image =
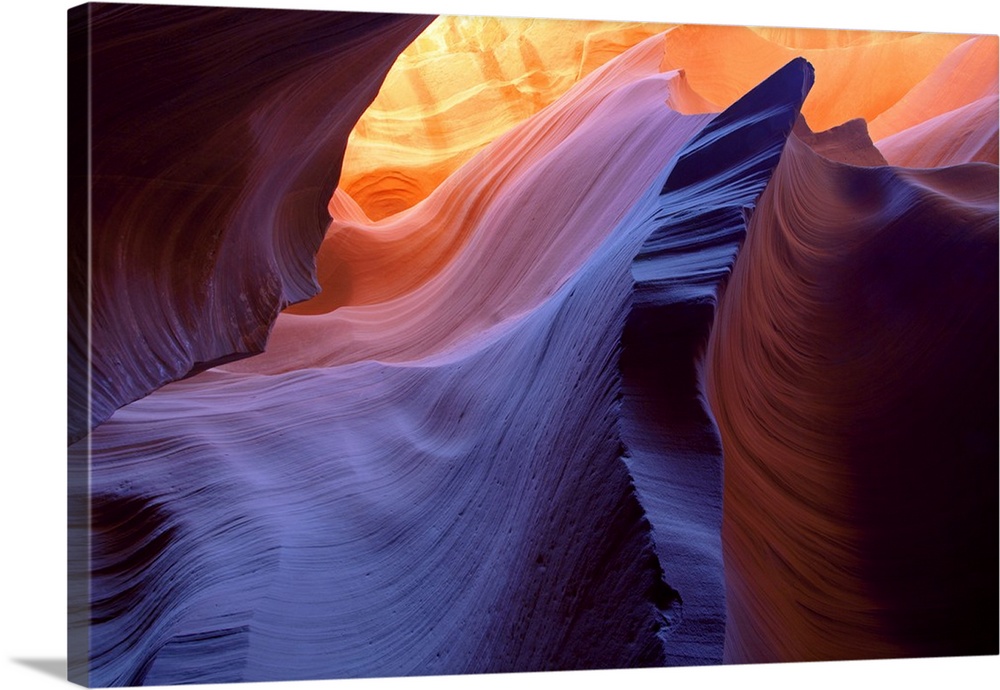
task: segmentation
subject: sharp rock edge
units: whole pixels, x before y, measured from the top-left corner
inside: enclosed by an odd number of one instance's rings
[[[812,66],[800,59],[789,63],[715,118],[681,149],[660,192],[651,202],[641,221],[646,238],[631,265],[634,282],[620,365],[623,379],[622,432],[629,454],[627,462],[643,506],[652,525],[656,550],[671,586],[684,598],[683,620],[672,628],[666,646],[668,661],[679,665],[721,663],[725,625],[724,586],[720,532],[722,520],[722,450],[715,426],[702,398],[698,367],[714,316],[718,292],[730,273],[746,231],[746,218],[770,179],[814,78]]]

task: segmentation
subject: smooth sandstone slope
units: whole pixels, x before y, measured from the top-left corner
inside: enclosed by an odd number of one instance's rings
[[[593,280],[572,299],[568,290],[489,346],[447,362],[392,365],[373,362],[265,376],[211,372],[172,384],[124,408],[91,436],[96,460],[92,478],[95,520],[92,643],[93,681],[112,685],[307,679],[663,665],[664,655],[659,633],[668,626],[675,594],[664,582],[649,540],[648,527],[619,454],[614,405],[615,301],[605,299],[607,285]],[[598,316],[591,305],[606,305]]]
[[[351,133],[341,186],[372,220],[381,220],[415,205],[466,162],[500,135],[560,98],[569,88],[604,63],[642,41],[665,30],[667,25],[631,22],[572,21],[525,18],[441,16],[401,54],[377,97]]]
[[[1000,85],[1000,68],[998,64],[998,38],[994,36],[980,36],[971,38],[954,49],[929,76],[919,83],[895,105],[871,122],[870,129],[877,146],[891,164],[903,167],[941,167],[975,161],[998,164],[998,89]]]
[[[996,651],[996,485],[996,166],[979,164],[926,173],[888,168],[860,119],[815,135],[799,120],[758,208],[752,208],[783,145],[812,73],[798,60],[716,119],[714,109],[689,82],[737,97],[783,50],[852,51],[847,64],[885,64],[924,52],[890,93],[862,88],[819,120],[883,111],[948,54],[947,39],[755,30],[716,33],[720,50],[765,42],[765,58],[708,79],[712,59],[690,55],[684,74],[669,70],[692,36],[677,31],[647,41],[571,89],[560,101],[501,138],[411,209],[376,223],[342,190],[329,202],[336,219],[319,251],[319,297],[279,316],[268,353],[173,383],[126,407],[70,451],[82,460],[93,445],[93,680],[111,685],[604,667]],[[954,131],[958,109],[912,126]],[[945,154],[955,160],[978,155],[968,146]],[[714,315],[708,359],[698,363]]]
[[[94,4],[75,9],[70,16],[71,71],[90,87],[89,118],[76,133],[78,149],[92,141],[92,149],[78,156],[70,187],[90,196],[70,199],[79,212],[70,237],[70,440],[77,440],[123,405],[167,383],[213,364],[262,351],[274,317],[289,304],[315,293],[314,256],[328,225],[327,203],[337,183],[348,132],[373,98],[397,54],[431,21],[431,17],[188,7]]]
[[[859,117],[870,122],[900,100],[911,88],[930,74],[951,50],[966,40],[968,36],[941,34],[896,34],[892,33],[758,30],[745,27],[725,27],[685,25],[668,33],[663,69],[683,69],[693,89],[720,108],[729,105],[768,75],[795,57],[805,57],[816,69],[816,82],[802,112],[811,128],[825,130]]]
[[[944,167],[970,162],[998,163],[998,98],[995,94],[977,100],[909,128],[897,134],[881,139],[878,143],[879,149],[890,163],[899,167],[920,168]]]
[[[619,208],[617,225],[603,225],[588,255],[575,260],[556,286],[505,317],[501,328],[487,322],[458,341],[440,337],[441,325],[430,329],[423,356],[405,363],[362,361],[262,375],[215,369],[169,385],[127,406],[92,434],[94,517],[93,678],[100,683],[162,683],[639,666],[716,659],[721,652],[721,600],[712,616],[685,618],[685,601],[697,602],[701,593],[675,590],[666,569],[699,567],[720,582],[718,546],[708,537],[705,557],[668,563],[652,534],[683,536],[680,503],[673,524],[652,524],[629,470],[621,416],[621,338],[634,298],[633,259],[652,231],[666,237],[675,218],[663,212],[696,188],[715,193],[722,217],[747,194],[739,173],[754,156],[755,141],[774,155],[774,132],[789,127],[806,86],[804,65],[795,62],[781,79],[792,87],[766,88],[729,116],[679,116],[663,103],[670,90],[685,88],[677,74],[638,77],[639,90],[654,89],[659,98],[639,101],[633,114],[641,121],[669,123],[667,154],[637,197],[605,184],[586,191]],[[539,277],[519,264],[517,243],[501,244],[479,272],[512,270],[526,292]],[[693,169],[716,171],[710,179],[670,181],[674,152]],[[593,111],[610,138],[622,122],[617,108]],[[568,149],[595,150],[592,137],[577,137],[561,150],[566,166],[577,162]],[[560,133],[543,128],[540,141],[525,137],[528,149]],[[344,331],[329,329],[325,346],[332,349]],[[683,144],[711,121],[706,137]],[[448,309],[428,314],[447,324]],[[707,259],[731,256],[707,247]],[[547,263],[546,253],[534,253],[534,263]]]
[[[224,366],[229,371],[273,373],[374,359],[396,363],[422,358],[505,322],[549,297],[588,257],[648,187],[665,162],[708,121],[709,116],[683,116],[668,106],[665,101],[696,99],[676,72],[660,73],[663,35],[647,40],[579,83],[558,102],[505,135],[449,178],[425,202],[394,217],[388,224],[334,221],[318,256],[319,274],[330,277],[318,299],[296,311],[324,312],[305,315],[285,312],[277,320],[266,353]]]
[[[266,376],[211,372],[168,386],[126,408],[93,434],[95,517],[94,678],[113,683],[248,680],[662,664],[661,631],[675,595],[663,583],[615,436],[614,395],[616,339],[628,290],[627,272],[616,275],[618,300],[604,299],[609,277],[597,271],[577,291],[569,284],[528,316],[510,321],[502,336],[444,359],[403,366],[370,362]],[[629,257],[619,252],[606,256],[624,267]]]
[[[947,54],[923,80],[916,84],[899,101],[870,121],[869,127],[873,139],[877,142],[946,113],[987,97],[996,96],[998,88],[998,36],[976,36],[968,37]]]

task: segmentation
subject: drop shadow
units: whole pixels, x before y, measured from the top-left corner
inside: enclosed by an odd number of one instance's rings
[[[47,675],[55,677],[62,680],[67,680],[67,658],[12,658],[11,660],[17,663],[35,670]]]

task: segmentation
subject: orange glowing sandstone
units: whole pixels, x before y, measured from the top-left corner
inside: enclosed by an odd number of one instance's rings
[[[816,69],[816,82],[801,111],[811,128],[819,132],[860,116],[869,122],[894,104],[934,69],[967,36],[936,34],[891,34],[854,31],[794,30],[757,30],[741,27],[681,26],[667,34],[662,69],[684,69],[692,88],[721,109],[727,107],[768,76],[795,57],[804,56]]]
[[[440,17],[399,57],[376,99],[351,133],[339,188],[328,206],[334,220],[316,259],[322,294],[287,311],[299,315],[327,313],[343,306],[381,303],[415,290],[447,267],[484,219],[481,215],[516,169],[531,165],[544,152],[522,149],[512,140],[467,164],[490,144],[511,133],[519,124],[566,97],[580,99],[568,90],[603,88],[580,80],[637,44],[649,40],[642,54],[658,55],[660,73],[681,70],[685,88],[662,91],[665,108],[684,114],[720,112],[792,58],[804,55],[816,68],[816,82],[802,111],[811,128],[818,132],[863,118],[868,134],[891,165],[930,167],[974,160],[996,163],[997,37],[832,30],[658,25],[631,23],[491,18]],[[573,118],[548,114],[536,127],[565,129]],[[428,198],[440,186],[457,187],[470,181],[469,187]],[[602,79],[614,79],[616,71],[634,69],[627,59]],[[503,158],[499,151],[519,151],[520,161]],[[491,174],[495,187],[474,183]]]
[[[440,17],[401,55],[378,96],[351,134],[340,185],[370,220],[379,221],[421,201],[446,178],[498,136],[550,104],[597,67],[649,37],[667,29],[669,25],[636,23],[502,18]],[[972,100],[969,90],[996,92],[996,42],[956,51],[968,36],[810,29],[779,29],[683,25],[666,32],[661,71],[683,69],[692,88],[706,100],[708,111],[720,111],[794,57],[803,56],[816,67],[816,84],[802,111],[813,130],[821,131],[859,117],[871,124],[874,141],[924,120],[931,107],[942,113]],[[921,92],[938,91],[934,104],[913,108],[906,95],[927,78]],[[950,84],[942,94],[937,87],[942,78]],[[945,76],[927,79],[936,70]]]
[[[627,49],[669,27],[663,24],[506,18],[440,17],[400,56],[374,102],[351,134],[340,185],[373,221],[385,218],[421,201],[449,175],[497,137],[556,100],[583,77]]]

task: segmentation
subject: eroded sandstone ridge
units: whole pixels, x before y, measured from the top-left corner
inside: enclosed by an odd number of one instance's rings
[[[92,269],[95,429],[83,415],[71,446],[71,674],[105,686],[997,653],[997,44],[996,37],[580,23],[561,34],[546,22],[443,18],[411,44],[430,18],[94,6],[95,125]],[[334,190],[348,132],[407,43],[386,90],[356,128],[343,185]],[[87,333],[78,293],[71,336]]]

